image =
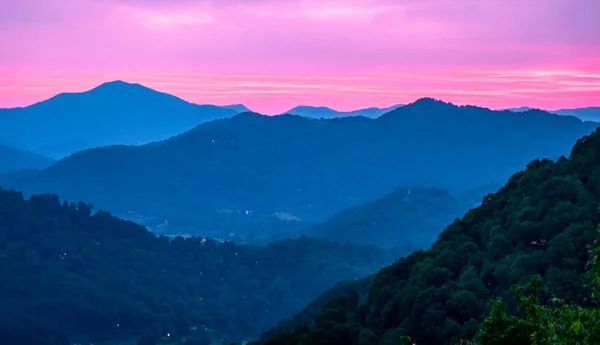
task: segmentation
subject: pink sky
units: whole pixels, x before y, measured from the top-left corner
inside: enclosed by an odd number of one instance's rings
[[[118,79],[138,83],[179,96],[191,102],[221,104],[242,103],[259,112],[278,113],[300,104],[329,106],[339,110],[406,103],[426,95],[459,104],[474,104],[496,108],[526,105],[549,109],[600,105],[600,27],[596,24],[600,10],[600,0],[375,0],[371,1],[281,0],[0,0],[0,107],[25,106],[64,91],[84,91],[106,81]]]

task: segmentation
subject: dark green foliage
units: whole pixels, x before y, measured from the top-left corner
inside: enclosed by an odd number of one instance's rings
[[[545,328],[558,320],[572,320],[581,309],[569,305],[577,303],[585,305],[593,291],[586,270],[589,248],[597,237],[596,226],[599,222],[600,176],[600,129],[596,132],[579,140],[568,159],[562,157],[555,162],[546,159],[532,161],[525,170],[512,176],[498,192],[485,197],[481,206],[472,210],[444,230],[430,250],[417,252],[380,271],[373,282],[368,299],[363,305],[335,304],[329,307],[337,309],[335,313],[327,309],[317,318],[320,322],[278,335],[264,342],[269,345],[307,344],[306,339],[312,339],[311,345],[330,344],[357,344],[360,340],[361,330],[366,328],[376,335],[379,344],[396,341],[398,336],[409,336],[418,345],[451,344],[474,336],[476,327],[490,311],[487,307],[489,299],[502,298],[505,305],[493,304],[490,319],[494,321],[493,329],[503,331],[504,335],[493,334],[482,344],[530,344],[521,326],[511,326],[512,319],[504,312],[515,314],[523,304],[522,297],[515,298],[511,291],[512,286],[524,284],[534,275],[543,275],[547,288],[547,296],[556,296],[566,305],[549,311],[543,319],[537,319]],[[597,312],[589,313],[586,320],[597,326]],[[563,336],[570,333],[566,330],[557,332]],[[523,317],[531,319],[531,314],[521,313]],[[350,315],[344,319],[337,315]],[[538,344],[551,344],[545,340]],[[344,333],[334,332],[343,329]]]
[[[275,213],[289,214],[309,223],[319,222],[344,209],[378,198],[399,186],[437,187],[447,189],[454,194],[508,177],[535,157],[555,158],[568,152],[574,140],[594,130],[598,124],[535,110],[518,114],[468,106],[460,107],[430,99],[423,99],[396,109],[376,119],[357,117],[318,120],[289,115],[269,116],[247,113],[203,124],[170,140],[140,147],[110,146],[77,153],[33,176],[14,176],[0,178],[0,185],[17,189],[29,194],[51,192],[72,200],[86,200],[101,208],[119,214],[133,211],[144,216],[169,219],[171,228],[192,223],[195,233],[205,236],[213,230],[220,236],[231,232],[241,235],[251,223],[254,232],[280,229],[286,223],[270,224],[267,219],[277,220]],[[246,216],[245,210],[252,211],[252,216]],[[160,126],[172,122],[159,121]]]
[[[239,246],[229,242],[223,243],[210,239],[178,237],[172,240],[155,236],[139,225],[121,220],[103,211],[92,214],[92,206],[85,203],[60,203],[56,195],[36,195],[25,201],[20,193],[0,189],[0,308],[0,339],[2,344],[64,344],[68,338],[75,336],[92,340],[140,338],[140,344],[158,341],[168,333],[171,340],[188,334],[193,326],[199,333],[204,331],[235,338],[254,337],[300,309],[326,289],[341,280],[363,277],[394,261],[396,254],[376,247],[343,245],[328,241],[304,238],[276,242],[264,247],[252,246]]]
[[[278,333],[292,330],[297,327],[313,322],[315,318],[330,301],[336,298],[342,297],[354,292],[358,293],[360,300],[364,300],[368,294],[372,282],[375,276],[372,275],[362,279],[353,281],[344,281],[340,282],[328,289],[312,302],[291,318],[282,321],[274,328],[266,332],[261,335],[261,340],[266,340]]]
[[[532,344],[539,345],[594,345],[600,343],[600,309],[597,297],[597,291],[600,281],[600,263],[597,258],[600,251],[600,237],[590,251],[589,274],[592,293],[584,302],[585,306],[564,303],[562,299],[554,298],[548,299],[546,287],[544,287],[540,276],[534,276],[525,287],[513,287],[513,294],[519,303],[517,316],[508,314],[502,299],[498,299],[493,302],[490,314],[484,320],[478,333],[473,342],[464,342],[468,345]],[[541,303],[544,299],[547,303]]]
[[[342,242],[368,243],[383,246],[393,246],[405,248],[407,251],[429,247],[437,238],[440,232],[456,218],[462,215],[467,211],[468,207],[453,197],[445,190],[433,188],[400,188],[380,199],[341,212],[324,222],[314,226],[306,232],[308,236],[332,239]]]
[[[465,345],[501,345],[505,344],[528,345],[595,345],[600,343],[600,309],[597,305],[584,307],[573,304],[567,304],[560,299],[553,298],[548,304],[542,304],[541,299],[544,292],[541,278],[537,275],[525,288],[515,288],[513,292],[519,304],[519,313],[515,316],[507,313],[502,299],[495,300],[492,305],[491,312],[483,322],[479,331],[473,342],[464,342]]]

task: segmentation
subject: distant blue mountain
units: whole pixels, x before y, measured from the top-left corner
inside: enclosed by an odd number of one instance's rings
[[[115,81],[103,84],[89,91],[78,93],[63,93],[49,99],[24,108],[0,109],[0,137],[17,147],[53,158],[61,158],[83,149],[118,144],[140,144],[165,139],[190,129],[202,123],[216,119],[230,117],[236,114],[237,110],[211,105],[199,105],[190,103],[172,95],[156,91],[138,84],[133,84],[120,81]]]
[[[535,108],[528,107],[526,106],[521,106],[523,107],[514,108],[510,108],[504,109],[513,112],[524,112],[535,109]]]
[[[557,110],[544,110],[553,114],[569,116],[574,116],[585,121],[589,121],[600,122],[600,107],[586,107],[584,108],[561,109]],[[524,106],[517,108],[507,108],[506,110],[514,112],[526,112],[535,108]]]
[[[380,108],[374,107],[350,111],[337,111],[327,107],[302,106],[298,106],[286,112],[286,114],[298,115],[311,118],[332,118],[356,116],[362,116],[372,118],[376,118],[399,107],[404,106],[400,104],[385,108]]]
[[[596,121],[596,122],[600,121],[600,107],[587,107],[585,108],[565,109],[555,110],[550,112],[561,115],[569,115],[574,116],[586,121]]]
[[[14,171],[35,169],[36,170],[43,169],[51,165],[55,160],[30,152],[20,150],[1,144],[0,145],[0,173],[12,172]]]
[[[208,122],[167,140],[144,146],[113,146],[87,150],[65,158],[43,171],[24,174],[0,175],[0,186],[17,189],[27,194],[51,192],[68,199],[83,200],[101,208],[120,214],[132,211],[138,214],[168,219],[171,227],[188,226],[190,231],[212,232],[217,236],[233,233],[242,237],[254,233],[260,237],[282,232],[281,227],[289,223],[295,230],[304,223],[320,222],[340,211],[380,197],[400,186],[444,188],[456,196],[494,183],[525,167],[535,157],[557,158],[568,154],[573,142],[596,129],[599,123],[585,122],[571,116],[561,116],[538,110],[516,113],[469,106],[458,106],[426,98],[396,109],[375,119],[364,117],[345,117],[333,120],[311,119],[295,115],[268,116],[247,112],[225,119]]]
[[[242,104],[235,104],[231,105],[221,106],[221,108],[229,109],[233,110],[237,113],[251,112],[251,110]]]

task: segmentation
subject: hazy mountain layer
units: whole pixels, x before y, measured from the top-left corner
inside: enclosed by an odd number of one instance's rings
[[[597,124],[534,110],[525,113],[499,112],[477,107],[459,107],[430,99],[424,99],[373,119],[357,117],[322,120],[287,115],[270,117],[249,113],[207,123],[166,141],[145,146],[111,146],[77,153],[38,173],[14,174],[0,178],[0,185],[21,190],[27,193],[52,192],[67,198],[87,200],[98,207],[121,213],[134,212],[146,216],[169,220],[169,226],[192,225],[190,231],[201,234],[249,232],[247,224],[254,224],[252,231],[276,232],[279,226],[271,220],[290,222],[319,222],[340,211],[380,197],[399,186],[437,187],[447,189],[454,194],[506,178],[537,156],[555,158],[568,152],[571,141],[596,129]]]
[[[131,84],[120,81],[116,81],[103,84],[87,92],[75,93],[64,93],[24,108],[0,109],[0,137],[6,140],[17,147],[55,158],[60,158],[84,149],[115,144],[141,144],[164,139],[188,130],[206,121],[233,116],[238,111],[211,105],[196,105],[171,95],[153,90],[138,84]]]
[[[44,169],[54,163],[54,160],[34,153],[20,150],[4,145],[0,144],[0,173],[4,173],[13,171],[17,171],[25,169]]]
[[[349,111],[339,111],[326,107],[304,106],[298,106],[286,112],[286,114],[298,115],[311,118],[333,118],[355,116],[362,116],[371,118],[375,118],[402,106],[404,106],[399,104],[384,108],[380,108],[374,107]]]
[[[125,340],[140,338],[159,340],[168,337],[174,341],[191,336],[197,340],[227,338],[238,340],[258,335],[284,318],[300,310],[324,290],[341,280],[361,278],[394,261],[399,253],[370,246],[344,245],[328,241],[303,238],[272,243],[267,246],[240,246],[204,238],[176,238],[171,241],[164,237],[156,237],[141,226],[118,219],[103,211],[92,214],[90,206],[84,203],[60,203],[56,195],[33,196],[25,201],[20,193],[0,189],[0,295],[4,299],[0,306],[0,338],[3,344],[23,344],[50,345]]]
[[[582,120],[587,121],[593,121],[597,122],[600,121],[600,107],[586,107],[584,108],[563,109],[555,110],[548,110],[548,112],[559,115],[574,116]],[[512,108],[506,109],[515,112],[522,112],[534,109],[532,108],[524,106],[517,108]]]
[[[556,114],[563,115],[574,116],[586,121],[596,121],[596,122],[600,121],[600,107],[589,107],[585,108],[565,109],[550,111]]]

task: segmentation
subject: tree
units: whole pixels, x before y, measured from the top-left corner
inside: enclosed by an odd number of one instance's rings
[[[572,304],[568,304],[557,298],[551,298],[547,304],[542,304],[542,298],[545,292],[541,276],[534,276],[526,286],[513,288],[513,292],[519,303],[519,316],[508,315],[502,299],[493,301],[491,312],[484,321],[474,341],[466,344],[479,345],[521,344],[526,345],[590,345],[600,343],[600,309],[596,300],[598,283],[600,282],[600,261],[598,257],[600,250],[600,239],[597,239],[591,253],[590,266],[590,275],[593,291],[589,301],[590,306],[584,307]]]

